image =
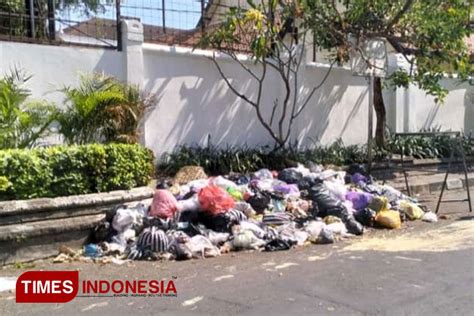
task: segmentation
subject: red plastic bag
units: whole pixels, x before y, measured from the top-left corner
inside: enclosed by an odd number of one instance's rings
[[[217,186],[210,185],[205,187],[199,192],[198,197],[201,207],[205,211],[210,213],[214,215],[225,212],[234,207],[235,202],[233,198],[224,190]]]
[[[162,218],[164,219],[173,218],[175,214],[178,209],[178,204],[176,199],[170,191],[164,190],[156,190],[154,194],[149,214],[149,216]]]

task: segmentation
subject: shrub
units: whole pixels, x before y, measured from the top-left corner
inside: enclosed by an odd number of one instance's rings
[[[40,197],[49,195],[52,177],[51,169],[46,161],[40,158],[34,150],[28,150],[15,149],[11,150],[0,150],[0,176],[6,177],[11,184],[4,192],[0,192],[0,200],[18,197],[26,199]]]
[[[340,140],[329,146],[323,147],[317,147],[314,149],[298,150],[293,147],[279,149],[275,151],[268,147],[251,148],[246,146],[228,146],[224,148],[219,148],[212,145],[206,147],[192,146],[182,146],[173,152],[163,155],[159,161],[157,171],[166,175],[171,175],[175,173],[182,167],[186,165],[198,165],[203,167],[208,174],[214,175],[235,172],[243,173],[256,170],[262,168],[267,168],[279,170],[297,163],[304,163],[310,161],[322,164],[332,164],[341,165],[356,162],[363,162],[366,154],[365,146],[352,145],[346,147]]]
[[[206,147],[192,146],[181,146],[174,151],[163,155],[159,161],[157,169],[160,174],[167,175],[173,175],[182,167],[186,165],[198,165],[203,167],[209,175],[225,174],[232,172],[246,173],[263,168],[278,170],[300,163],[311,161],[320,164],[347,165],[355,163],[367,163],[367,147],[363,145],[353,145],[345,146],[340,139],[328,146],[318,146],[311,149],[299,150],[294,147],[285,148],[274,151],[267,147],[254,148],[234,146],[228,146],[222,149],[212,145]],[[449,158],[450,150],[454,143],[452,138],[444,136],[430,137],[417,137],[407,138],[388,138],[386,148],[374,148],[374,161],[381,161],[387,159],[390,154],[400,154],[404,147],[404,154],[419,158]],[[474,141],[464,136],[463,144],[467,156],[474,156]]]
[[[17,148],[28,148],[34,146],[38,139],[48,135],[50,131],[49,127],[56,116],[56,111],[53,105],[48,104],[44,102],[28,102],[27,99],[30,95],[30,90],[23,88],[23,84],[29,80],[32,76],[27,76],[20,70],[14,69],[0,80],[0,149]]]
[[[52,174],[52,178],[50,190],[52,196],[63,196],[79,194],[83,194],[101,191],[103,181],[102,177],[107,167],[106,154],[104,146],[98,145],[90,145],[86,146],[54,147],[36,151],[47,162]]]
[[[67,107],[57,115],[57,119],[60,124],[60,132],[68,144],[107,143],[113,142],[128,143],[138,143],[138,125],[144,114],[147,107],[153,103],[153,97],[145,97],[140,94],[138,87],[125,84],[112,77],[101,74],[82,75],[79,87],[66,87],[62,89]]]
[[[106,165],[108,166],[103,174],[103,180],[99,187],[101,191],[108,191],[116,189],[123,189],[145,185],[150,179],[153,169],[153,154],[148,150],[137,150],[138,146],[136,145],[104,145],[106,160]]]
[[[79,146],[61,146],[28,150],[17,149],[0,151],[0,200],[25,199],[41,197],[52,197],[101,192],[114,190],[125,189],[146,185],[149,181],[153,171],[153,156],[149,150],[138,145],[115,144],[105,145],[94,144]]]

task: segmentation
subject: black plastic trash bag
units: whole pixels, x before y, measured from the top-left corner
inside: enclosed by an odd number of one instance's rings
[[[299,172],[293,169],[284,169],[278,173],[278,179],[287,183],[288,184],[297,184],[303,177],[303,175]]]
[[[214,231],[219,232],[230,232],[233,225],[236,224],[235,219],[228,216],[224,213],[221,213],[216,215],[212,218],[213,227],[210,228],[214,230]]]
[[[244,185],[249,183],[251,179],[250,176],[237,173],[230,173],[226,178],[231,181],[232,181],[238,185]]]
[[[247,202],[251,205],[254,210],[259,214],[263,213],[267,208],[271,201],[271,196],[262,191],[256,191],[254,195],[249,198]]]
[[[322,183],[318,183],[309,189],[308,193],[311,201],[312,199],[313,204],[317,204],[319,211],[318,217],[324,217],[327,215],[333,215],[326,212],[330,209],[343,208],[342,202],[334,198],[324,186]]]
[[[366,176],[367,174],[366,168],[365,165],[361,164],[351,164],[346,171],[348,174],[352,175],[356,173],[359,173]]]
[[[327,210],[325,215],[331,215],[340,218],[345,225],[349,233],[357,235],[362,235],[364,230],[363,225],[357,221],[355,219],[353,215],[347,209],[347,208],[342,205],[341,206]]]
[[[285,240],[278,238],[272,240],[265,245],[265,251],[276,251],[287,250],[289,249],[297,243],[296,241],[292,240]]]
[[[122,208],[126,208],[126,206],[122,204],[117,206],[112,209],[108,209],[105,213],[105,220],[111,223],[112,223],[113,220],[116,214],[118,209]]]
[[[158,189],[168,190],[174,184],[171,181],[167,180],[160,180],[162,181],[158,181],[155,188]]]
[[[143,228],[154,227],[156,227],[162,230],[167,231],[167,230],[175,228],[176,223],[171,219],[163,219],[156,217],[144,217],[143,220]]]
[[[104,220],[100,222],[94,228],[90,237],[90,242],[96,244],[105,241],[109,241],[112,236],[117,233],[113,228],[109,221]]]
[[[300,191],[304,190],[308,190],[315,185],[322,182],[322,180],[318,178],[306,176],[300,180],[299,180],[297,184]]]
[[[374,226],[376,212],[368,208],[366,208],[356,212],[354,216],[357,221],[365,226],[372,227]]]

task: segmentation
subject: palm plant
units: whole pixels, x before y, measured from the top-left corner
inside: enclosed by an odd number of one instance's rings
[[[24,83],[30,80],[31,76],[26,75],[20,70],[14,69],[0,81],[0,149],[15,148],[27,148],[32,147],[36,144],[38,139],[47,135],[50,131],[51,123],[54,121],[56,112],[54,106],[43,102],[28,102],[27,99],[31,93],[28,89],[22,88]]]
[[[111,142],[133,143],[138,142],[139,135],[138,130],[138,125],[152,99],[143,97],[136,86],[129,86],[120,82],[112,77],[102,74],[82,75],[79,87],[66,87],[61,90],[65,94],[67,107],[58,114],[58,121],[61,125],[60,132],[68,144],[106,143]]]

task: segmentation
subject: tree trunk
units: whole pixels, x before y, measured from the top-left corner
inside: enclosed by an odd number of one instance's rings
[[[374,77],[374,94],[373,98],[374,109],[376,113],[376,127],[375,140],[378,147],[384,147],[385,143],[385,134],[386,116],[386,112],[382,94],[382,86],[380,77]]]

